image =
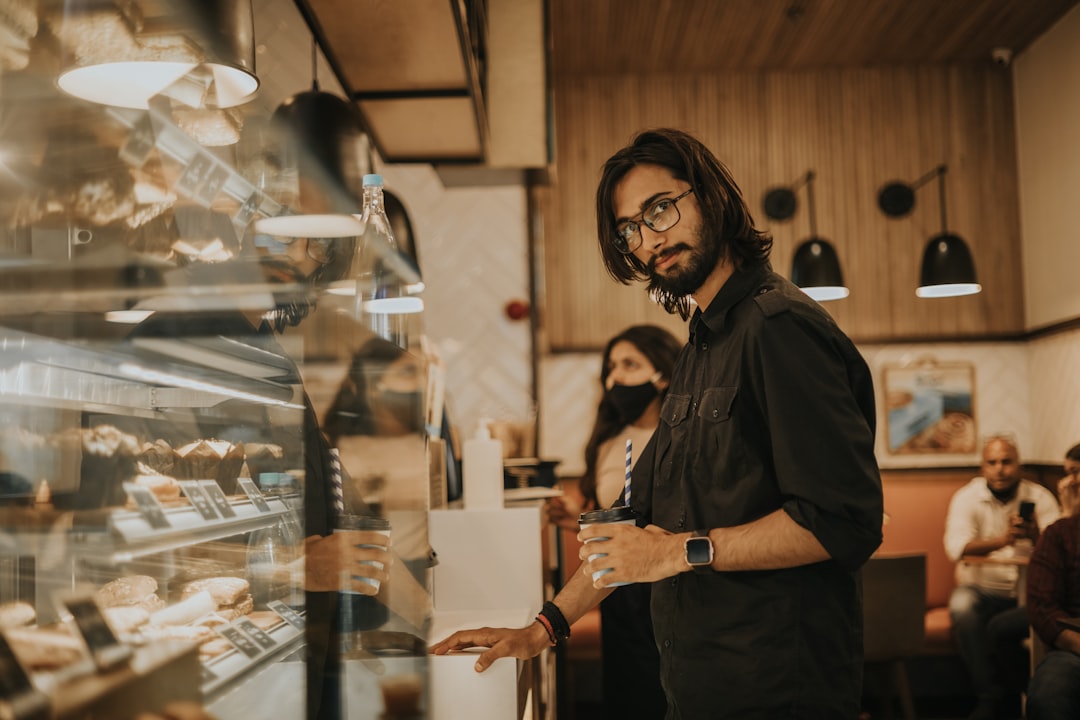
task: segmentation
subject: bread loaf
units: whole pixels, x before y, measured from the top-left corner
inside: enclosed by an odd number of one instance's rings
[[[136,606],[149,606],[160,605],[161,601],[156,594],[158,583],[154,578],[144,575],[132,575],[123,577],[105,584],[95,594],[95,598],[101,607]]]
[[[36,610],[28,603],[16,601],[0,605],[0,629],[4,630],[32,625],[36,620]]]
[[[214,612],[218,608],[208,591],[201,591],[176,604],[164,608],[153,613],[150,618],[151,624],[158,626],[168,626],[185,625],[194,621],[204,615]]]
[[[181,596],[182,600],[204,591],[208,592],[218,606],[223,607],[234,605],[245,594],[249,592],[249,585],[248,581],[238,577],[214,577],[191,581],[183,586]]]
[[[46,630],[17,628],[5,631],[5,637],[23,666],[27,669],[33,671],[55,670],[66,666],[79,660],[85,654],[82,642],[74,636],[65,632]]]
[[[121,634],[129,633],[148,622],[150,615],[146,609],[136,605],[104,608],[103,613],[108,623],[116,633]]]

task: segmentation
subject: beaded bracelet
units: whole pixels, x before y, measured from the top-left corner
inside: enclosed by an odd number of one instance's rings
[[[536,616],[536,620],[544,627],[549,638],[550,646],[557,646],[557,640],[552,628],[549,620],[542,614]]]

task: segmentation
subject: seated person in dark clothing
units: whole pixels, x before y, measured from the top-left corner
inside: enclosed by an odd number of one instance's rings
[[[1053,524],[1043,532],[1031,557],[1027,580],[1027,609],[1032,629],[1047,647],[1049,651],[1036,669],[1028,684],[1026,716],[1029,720],[1073,720],[1080,717],[1080,515],[1071,515]],[[1059,623],[1063,620],[1073,620],[1069,625]]]

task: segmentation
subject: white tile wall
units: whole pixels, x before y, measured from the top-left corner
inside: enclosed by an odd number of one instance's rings
[[[1024,463],[1060,464],[1066,449],[1080,441],[1080,330],[1024,343],[953,343],[898,345],[867,345],[859,347],[874,374],[878,405],[878,464],[883,468],[938,467],[978,465],[979,455],[890,456],[885,450],[882,383],[885,366],[932,354],[939,362],[965,361],[976,365],[975,409],[977,433],[1012,432],[1017,438]],[[548,356],[540,360],[540,455],[564,460],[559,473],[570,476],[583,471],[582,455],[598,397],[599,353]]]

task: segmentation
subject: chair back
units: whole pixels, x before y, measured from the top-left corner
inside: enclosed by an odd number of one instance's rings
[[[926,554],[911,554],[871,557],[862,569],[864,633],[864,661],[879,662],[918,655],[924,641],[926,602]]]

